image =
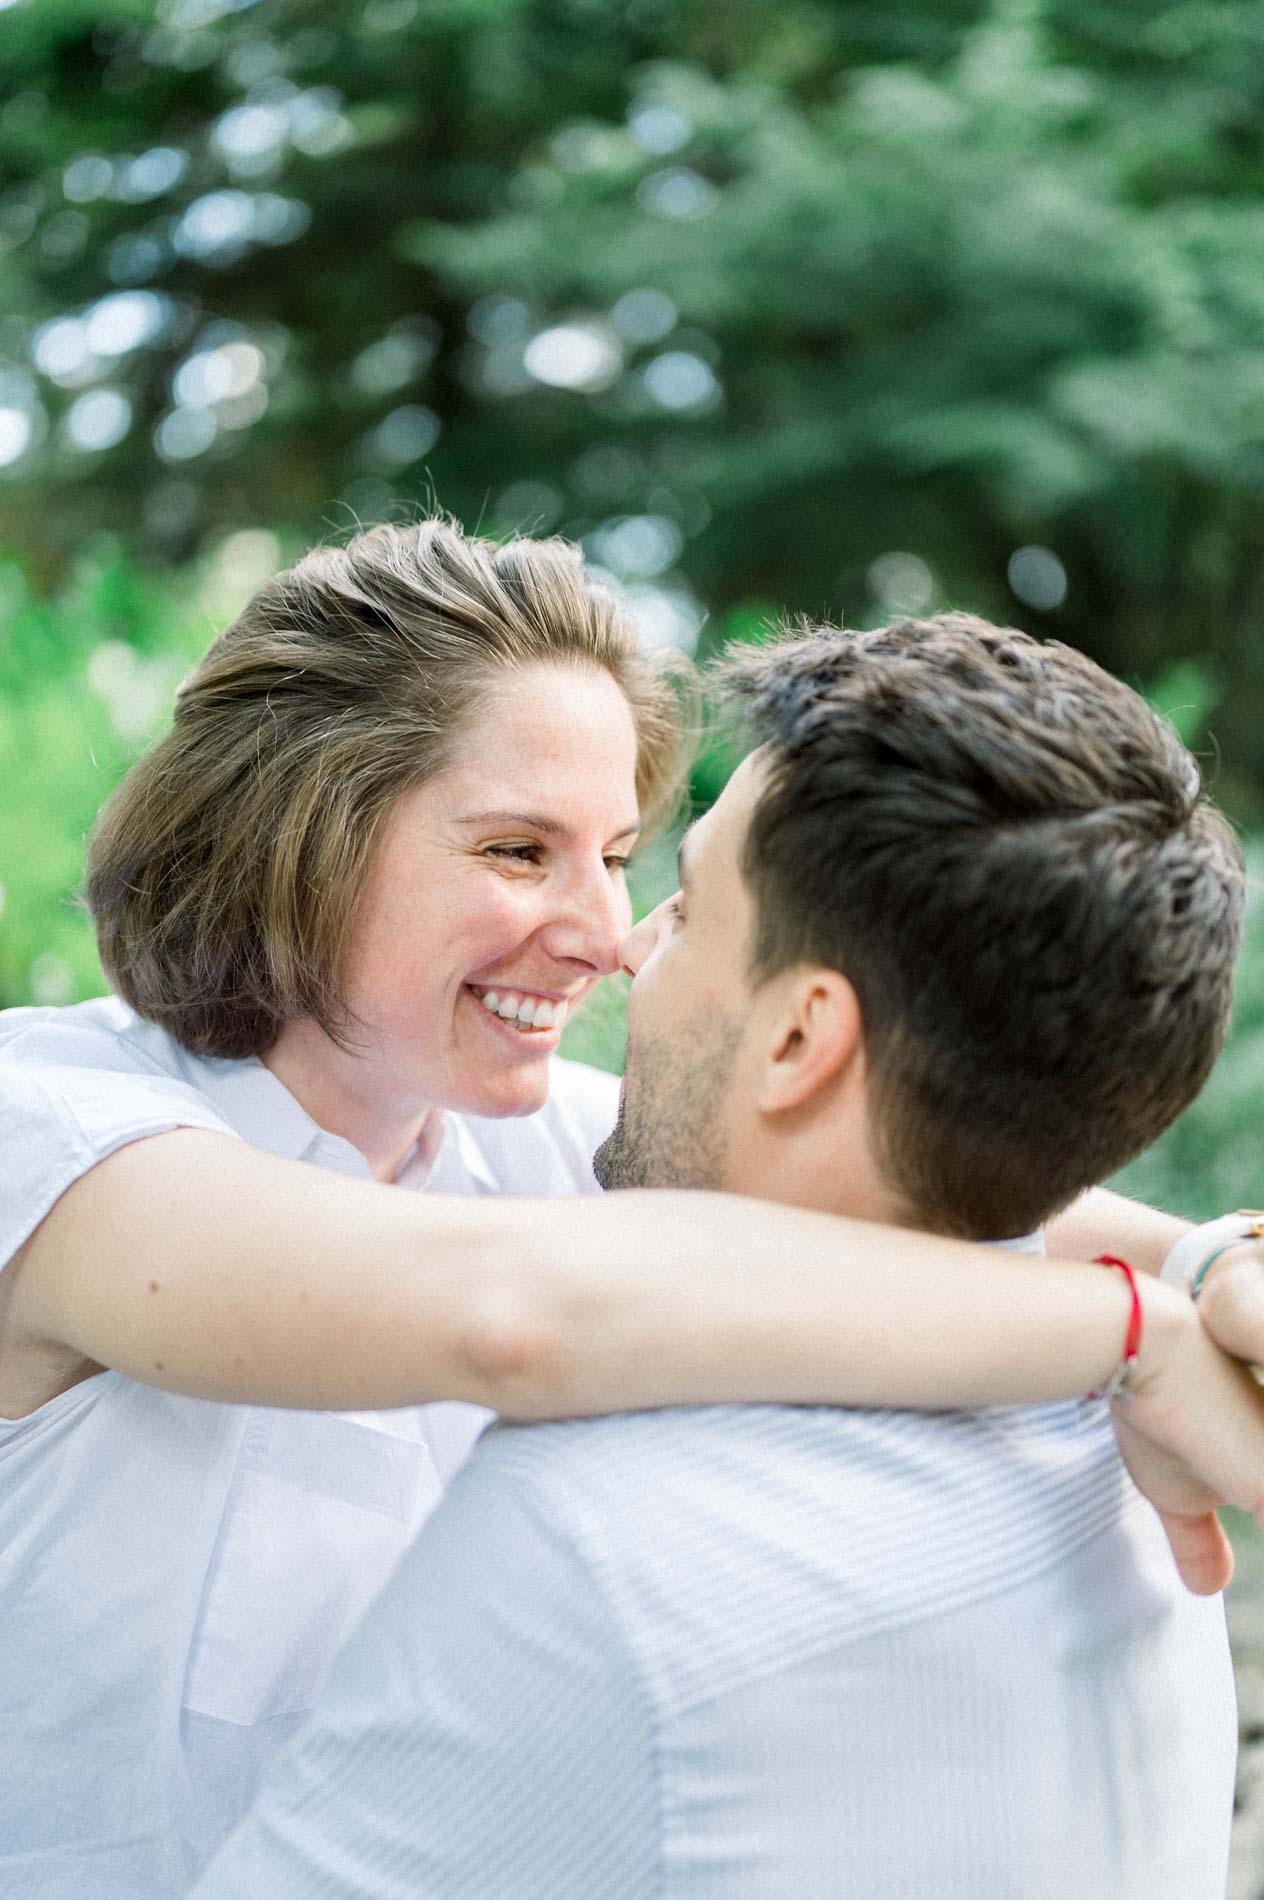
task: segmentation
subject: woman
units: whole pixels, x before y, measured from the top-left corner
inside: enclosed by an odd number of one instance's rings
[[[328,1658],[383,1581],[492,1407],[526,1413],[749,1397],[936,1404],[1074,1395],[1102,1382],[1118,1361],[1129,1305],[1119,1276],[1071,1266],[1060,1277],[984,1251],[716,1197],[627,1195],[580,1203],[592,1183],[588,1157],[614,1118],[613,1081],[552,1058],[566,1015],[616,963],[630,917],[622,870],[638,830],[671,800],[680,756],[672,695],[571,551],[558,544],[488,545],[433,522],[319,551],[263,588],[182,689],[172,732],[137,766],[106,809],[92,843],[87,889],[113,997],[62,1011],[13,1011],[2,1025],[7,1178],[1,1225],[0,1429],[0,1682],[15,1684],[0,1762],[0,1884],[34,1896],[178,1893],[247,1805],[262,1767],[307,1710]],[[1221,1376],[1176,1296],[1147,1291],[1147,1367]],[[1091,1253],[1109,1237],[1097,1202],[1068,1222],[1062,1244]],[[1127,1237],[1157,1259],[1172,1224],[1133,1209]],[[1223,1404],[1250,1403],[1225,1368]]]

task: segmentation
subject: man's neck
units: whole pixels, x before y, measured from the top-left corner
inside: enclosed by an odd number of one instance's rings
[[[777,1203],[887,1225],[930,1231],[927,1224],[898,1192],[883,1179],[866,1156],[850,1155],[845,1163],[820,1167],[806,1150],[787,1149],[752,1160],[741,1169],[741,1178],[724,1183],[730,1190]]]

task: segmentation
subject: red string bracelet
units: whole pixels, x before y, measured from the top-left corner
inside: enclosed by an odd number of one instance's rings
[[[1134,1272],[1129,1264],[1114,1255],[1097,1256],[1096,1264],[1105,1264],[1119,1269],[1127,1278],[1132,1302],[1122,1359],[1106,1384],[1088,1395],[1092,1398],[1126,1399],[1130,1396],[1142,1336],[1143,1312]]]

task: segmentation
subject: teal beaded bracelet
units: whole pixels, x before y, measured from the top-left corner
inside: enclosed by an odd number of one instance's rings
[[[1249,1243],[1255,1239],[1256,1235],[1248,1233],[1225,1242],[1214,1250],[1202,1263],[1190,1281],[1189,1292],[1191,1300],[1196,1302],[1199,1297],[1206,1277],[1212,1265],[1226,1252],[1234,1247]]]

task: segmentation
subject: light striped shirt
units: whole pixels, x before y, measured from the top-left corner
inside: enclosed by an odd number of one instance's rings
[[[1222,1605],[1181,1590],[1156,1518],[1123,1473],[1103,1403],[932,1415],[800,1408],[714,1408],[492,1431],[337,1662],[311,1725],[271,1771],[256,1809],[195,1890],[205,1900],[844,1900],[1223,1900],[1237,1728]]]

